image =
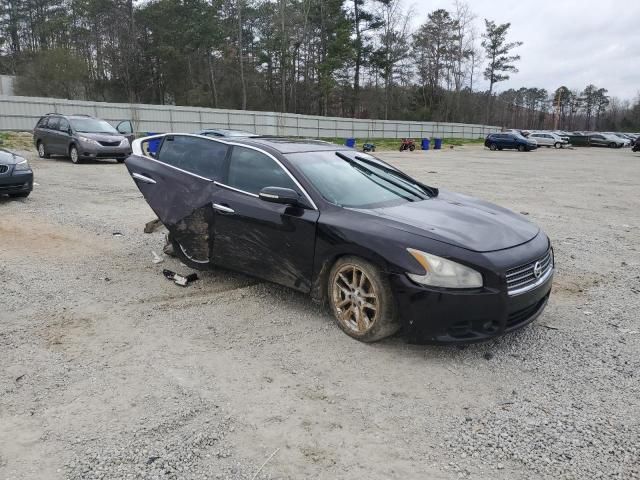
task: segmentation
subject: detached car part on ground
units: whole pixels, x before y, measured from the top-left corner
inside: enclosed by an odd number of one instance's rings
[[[8,150],[0,148],[0,195],[7,194],[12,197],[28,197],[33,188],[33,172],[27,160],[24,158]]]
[[[48,114],[40,118],[34,130],[34,144],[41,158],[48,158],[52,155],[68,156],[74,164],[80,163],[84,160],[92,160],[114,158],[121,164],[131,153],[131,142],[135,136],[130,121],[119,122],[116,129],[106,121],[85,115],[72,115]]]
[[[134,141],[133,154],[126,161],[127,168],[149,205],[169,230],[176,254],[189,266],[205,270],[217,265],[306,292],[319,301],[326,300],[341,329],[354,338],[367,342],[379,340],[402,328],[410,342],[469,342],[487,339],[519,328],[533,321],[543,310],[550,295],[554,266],[553,252],[548,237],[525,217],[481,200],[427,186],[375,157],[326,142],[268,138],[220,139],[186,134],[165,134]],[[145,155],[145,142],[161,140],[157,154]]]

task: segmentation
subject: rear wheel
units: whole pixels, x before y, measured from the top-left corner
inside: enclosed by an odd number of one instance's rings
[[[44,143],[42,141],[38,141],[37,144],[37,148],[39,157],[42,158],[50,158],[50,156],[46,151]]]
[[[31,192],[24,192],[22,193],[10,194],[9,196],[12,198],[25,198],[29,196]]]
[[[371,263],[358,257],[348,256],[339,259],[334,265],[328,277],[328,293],[330,308],[340,328],[351,337],[364,342],[374,342],[389,336],[398,331],[400,327],[395,304],[388,279],[382,276],[379,269]]]
[[[69,156],[72,162],[72,163],[77,164],[81,163],[81,161],[77,147],[73,144],[70,148],[69,152]]]
[[[524,152],[526,149],[527,148],[523,145],[519,145],[518,147],[518,151],[520,152]]]
[[[409,148],[409,150],[413,152],[415,149],[415,145],[411,145]]]
[[[498,147],[497,146],[495,143],[491,143],[489,146],[489,149],[492,151],[496,151]]]

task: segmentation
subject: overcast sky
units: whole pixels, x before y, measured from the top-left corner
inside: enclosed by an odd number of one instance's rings
[[[498,85],[499,91],[514,87],[541,87],[552,91],[561,85],[582,90],[589,83],[609,89],[609,95],[631,100],[640,93],[640,0],[528,0],[466,0],[477,17],[476,22],[479,32],[484,30],[484,18],[501,23],[512,23],[508,39],[523,41],[524,45],[516,49],[522,58],[518,63],[519,73],[513,74],[511,79]],[[414,27],[423,23],[428,13],[439,8],[453,10],[453,0],[404,0],[405,5],[414,7]]]

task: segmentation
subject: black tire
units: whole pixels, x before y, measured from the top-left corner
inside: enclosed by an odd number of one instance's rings
[[[118,161],[116,162],[120,164],[124,163],[125,159],[123,158],[121,159],[115,159]]]
[[[349,336],[360,341],[368,343],[378,341],[397,332],[401,326],[398,318],[397,309],[389,281],[374,264],[361,258],[353,256],[346,256],[338,259],[333,266],[328,276],[327,293],[329,307],[339,327]],[[349,302],[349,308],[343,311],[339,303]],[[349,277],[349,272],[353,272],[353,276]]]
[[[168,235],[168,240],[172,245],[174,254],[179,260],[190,268],[197,270],[203,271],[207,271],[212,269],[213,267],[208,259],[206,261],[193,258],[189,254],[171,234]]]
[[[78,164],[82,163],[77,147],[75,145],[71,145],[69,149],[69,157],[74,164]]]
[[[496,151],[498,148],[496,144],[495,143],[491,143],[489,146],[489,149],[492,151]]]
[[[518,147],[518,151],[521,152],[522,152],[526,151],[526,147],[523,145],[519,145]]]
[[[405,149],[402,145],[399,150],[401,152],[403,152]]]
[[[30,192],[17,193],[8,195],[12,198],[27,198],[30,194],[32,192],[28,191]]]
[[[415,151],[415,145],[411,145],[409,148],[409,149],[411,152]]]
[[[613,142],[612,142],[608,144],[608,147],[611,148],[615,148],[618,146]]]
[[[40,139],[37,143],[38,156],[41,158],[45,158],[46,159],[50,158],[50,154],[46,152],[46,149],[44,144]]]
[[[559,142],[555,142],[554,145],[555,148],[558,149],[562,148],[562,144]]]

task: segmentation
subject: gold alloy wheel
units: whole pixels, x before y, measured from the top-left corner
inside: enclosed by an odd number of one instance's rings
[[[353,264],[344,264],[335,274],[333,279],[332,298],[336,316],[343,326],[359,335],[364,335],[375,325],[379,314],[379,296],[373,283],[361,268]]]

